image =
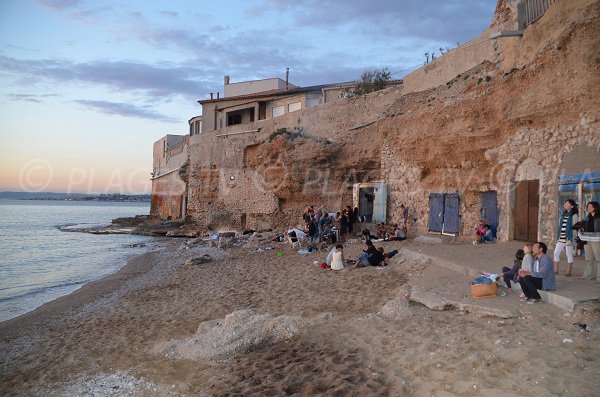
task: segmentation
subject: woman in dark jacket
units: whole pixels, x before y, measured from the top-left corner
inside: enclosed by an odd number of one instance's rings
[[[585,254],[585,259],[586,265],[583,277],[585,279],[592,279],[596,278],[597,282],[600,283],[600,242],[594,241],[589,241],[586,243]],[[587,204],[586,208],[588,213],[585,220],[586,232],[600,233],[600,204],[594,201]]]

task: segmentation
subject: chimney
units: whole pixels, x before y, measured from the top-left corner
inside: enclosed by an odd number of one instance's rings
[[[288,90],[289,80],[289,67],[286,68],[286,73],[285,84],[286,90]]]
[[[218,91],[217,94],[216,98],[219,99],[220,94]]]
[[[229,75],[225,75],[224,78],[224,85],[229,85],[230,81],[230,77]]]
[[[211,91],[210,96],[211,101],[213,98],[213,94]]]

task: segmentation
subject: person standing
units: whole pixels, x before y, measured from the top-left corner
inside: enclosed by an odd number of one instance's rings
[[[558,275],[559,269],[560,257],[563,249],[566,251],[567,261],[568,262],[567,269],[565,276],[571,276],[574,258],[573,257],[573,248],[575,245],[574,241],[575,235],[572,228],[573,224],[577,223],[578,217],[578,210],[577,205],[573,199],[569,199],[564,202],[564,210],[559,220],[557,234],[557,241],[554,252],[554,273]]]
[[[583,276],[584,279],[592,279],[596,278],[596,282],[600,283],[600,241],[589,241],[585,243],[587,246],[585,250],[585,260],[586,264]],[[586,227],[585,231],[587,232],[600,233],[600,204],[594,201],[588,203],[586,207],[588,213],[585,222]]]
[[[408,225],[409,211],[408,207],[405,207],[404,204],[401,204],[402,213],[403,225],[403,231],[406,237],[408,234]]]
[[[349,230],[349,216],[346,209],[343,209],[339,212],[341,212],[340,221],[340,241],[342,242],[346,241],[346,235],[348,234]]]

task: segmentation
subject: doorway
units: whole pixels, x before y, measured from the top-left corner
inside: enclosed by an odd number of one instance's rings
[[[526,180],[517,182],[516,181],[515,192],[514,232],[514,240],[529,241],[536,241],[538,237],[539,192],[539,180]]]
[[[497,191],[490,191],[486,192],[482,192],[480,196],[481,205],[480,212],[480,219],[490,226],[492,230],[494,237],[498,236],[497,235],[497,230],[499,219],[499,213],[497,205]]]
[[[428,231],[451,235],[458,235],[460,227],[460,197],[458,193],[431,193],[429,197],[429,216]]]
[[[371,183],[361,183],[353,185],[353,201],[354,207],[358,207],[358,215],[363,218],[365,222],[386,222],[387,216],[387,186],[381,182],[373,182]]]
[[[367,221],[371,221],[373,215],[374,199],[374,188],[359,188],[359,216],[364,218]]]

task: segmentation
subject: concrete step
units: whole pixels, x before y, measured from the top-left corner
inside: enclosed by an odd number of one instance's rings
[[[472,244],[444,244],[410,245],[402,248],[401,255],[402,260],[412,260],[436,265],[453,271],[464,276],[467,282],[483,273],[500,273],[502,266],[511,267],[515,251],[523,246],[522,242],[514,242],[489,244],[473,246]],[[554,305],[568,311],[573,311],[576,306],[580,304],[600,301],[600,284],[594,280],[584,280],[580,279],[584,266],[583,258],[576,256],[572,278],[557,274],[557,291],[539,291],[543,301]],[[513,289],[520,290],[518,283]]]

